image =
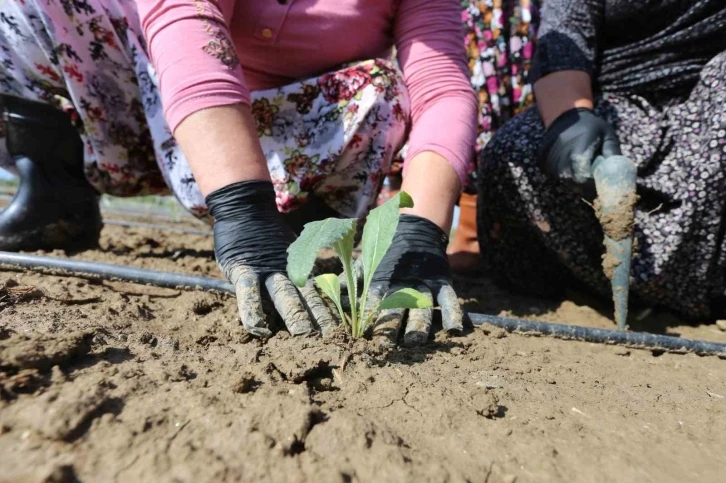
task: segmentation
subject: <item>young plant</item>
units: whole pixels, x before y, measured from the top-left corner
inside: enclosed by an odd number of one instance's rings
[[[304,286],[311,272],[319,250],[326,246],[332,246],[342,263],[344,276],[347,284],[350,307],[350,313],[345,312],[342,305],[340,280],[336,274],[325,274],[315,277],[315,282],[318,287],[335,305],[343,322],[349,325],[353,337],[361,337],[380,310],[399,308],[425,308],[431,306],[431,300],[423,294],[411,288],[405,288],[386,295],[374,309],[366,312],[371,281],[375,272],[392,243],[399,222],[399,209],[413,207],[413,199],[405,192],[401,192],[370,212],[363,230],[362,243],[362,262],[357,265],[362,268],[362,277],[355,273],[353,252],[357,221],[353,219],[341,219],[331,218],[306,224],[300,236],[288,249],[288,277],[299,287]],[[362,294],[358,298],[358,281],[360,277],[363,281]]]

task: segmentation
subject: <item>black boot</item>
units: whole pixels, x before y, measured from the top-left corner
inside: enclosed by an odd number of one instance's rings
[[[13,157],[20,179],[18,191],[10,203],[0,214],[0,251],[26,251],[59,249],[77,251],[97,247],[102,224],[100,215],[98,194],[85,178],[83,167],[83,143],[67,114],[48,105],[0,94],[0,109],[9,154]]]

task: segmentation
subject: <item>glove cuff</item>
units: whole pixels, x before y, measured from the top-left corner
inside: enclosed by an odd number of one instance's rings
[[[588,113],[594,116],[594,111],[590,109],[582,107],[576,107],[566,111],[561,114],[552,122],[546,132],[561,132],[578,120],[581,114]]]
[[[278,272],[284,273],[286,266],[286,249],[295,237],[285,223],[277,209],[272,182],[255,180],[233,183],[210,193],[206,198],[208,208],[215,221],[214,228],[215,254],[219,265],[228,278],[232,277],[234,268],[240,265],[247,266],[260,276]]]
[[[445,254],[449,241],[449,237],[439,226],[426,218],[410,214],[402,214],[399,219],[399,223],[397,231],[402,237],[406,237],[411,234],[415,234],[417,239],[426,240],[428,245],[437,247]]]
[[[217,221],[243,216],[251,211],[268,210],[277,211],[273,184],[269,181],[252,180],[233,183],[216,190],[207,195],[205,199],[210,215]]]

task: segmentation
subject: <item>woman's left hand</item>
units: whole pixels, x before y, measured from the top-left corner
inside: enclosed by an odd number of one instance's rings
[[[463,312],[453,288],[446,249],[448,242],[448,235],[433,222],[415,215],[402,214],[392,244],[375,273],[372,280],[366,305],[368,310],[376,306],[388,294],[405,287],[413,288],[432,298],[433,305],[441,308],[443,328],[450,333],[459,333],[463,331]],[[403,343],[414,345],[426,344],[431,329],[433,312],[433,307],[423,309],[409,309]],[[406,314],[406,309],[389,309],[381,312],[373,325],[373,335],[385,335],[394,343]]]

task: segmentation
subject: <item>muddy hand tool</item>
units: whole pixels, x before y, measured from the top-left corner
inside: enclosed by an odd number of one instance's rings
[[[592,110],[584,108],[573,108],[563,113],[552,122],[545,133],[540,152],[540,165],[545,175],[569,186],[581,197],[589,201],[596,197],[595,202],[596,213],[605,233],[603,265],[606,274],[611,281],[615,308],[615,319],[621,329],[626,327],[630,269],[633,239],[633,211],[635,200],[636,169],[632,161],[622,155],[619,140],[614,128],[604,119],[596,115]]]
[[[596,213],[604,231],[605,254],[603,256],[603,266],[606,276],[611,280],[615,318],[619,328],[624,329],[627,321],[631,259],[632,259],[633,243],[634,208],[636,200],[636,166],[630,159],[621,155],[607,157],[599,156],[593,164],[593,173],[597,194],[595,202]]]

